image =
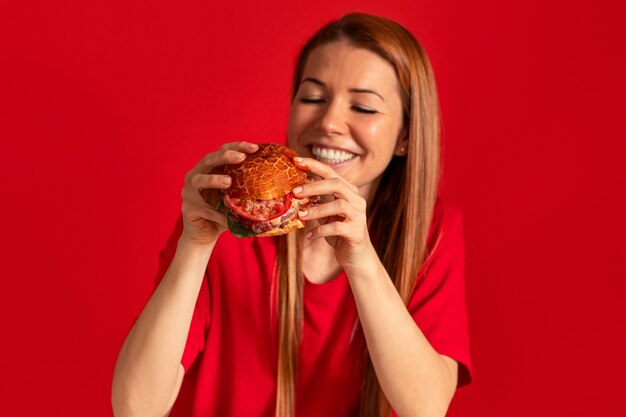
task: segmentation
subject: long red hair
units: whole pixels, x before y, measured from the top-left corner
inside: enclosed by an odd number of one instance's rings
[[[394,156],[384,173],[372,204],[368,209],[368,222],[371,232],[386,230],[374,238],[377,252],[403,301],[407,304],[415,286],[418,273],[428,255],[427,240],[436,200],[440,173],[440,120],[438,100],[432,67],[422,47],[411,33],[398,23],[385,18],[364,14],[349,14],[322,27],[303,47],[298,58],[293,79],[292,100],[295,96],[309,55],[316,47],[336,41],[346,41],[355,46],[373,51],[392,65],[399,81],[405,127],[408,133],[408,154],[402,157]],[[280,237],[276,262],[279,334],[276,417],[293,417],[295,413],[295,382],[303,316],[302,298],[303,278],[299,263],[302,236],[298,232]],[[366,417],[386,417],[390,415],[390,405],[381,389],[366,349],[365,350],[364,380],[361,396],[361,414]]]

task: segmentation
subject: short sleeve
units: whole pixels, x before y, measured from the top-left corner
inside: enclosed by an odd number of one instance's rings
[[[472,374],[467,313],[465,297],[464,269],[464,231],[461,211],[457,207],[441,202],[436,210],[431,231],[431,238],[434,242],[431,252],[419,274],[417,284],[408,305],[409,311],[418,326],[437,352],[455,359],[459,365],[458,387],[471,383]]]
[[[199,353],[203,352],[206,338],[210,322],[210,295],[207,272],[205,274],[194,309],[186,343],[181,361],[186,373],[195,360]],[[162,279],[167,271],[172,261],[176,251],[178,239],[182,232],[182,218],[179,219],[165,246],[160,253],[159,260],[159,266],[156,283],[158,284]]]

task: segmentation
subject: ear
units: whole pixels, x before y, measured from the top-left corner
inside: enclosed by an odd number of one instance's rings
[[[397,156],[404,156],[407,154],[408,150],[409,140],[407,131],[405,127],[404,126],[398,138],[394,151],[394,155]]]

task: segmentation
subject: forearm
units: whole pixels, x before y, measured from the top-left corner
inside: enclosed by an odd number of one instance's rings
[[[112,403],[116,413],[124,414],[130,410],[132,415],[162,416],[174,389],[180,362],[184,349],[194,309],[205,271],[213,246],[200,250],[181,239],[171,265],[130,332],[120,352],[115,368],[112,391]]]
[[[448,366],[443,359],[430,344],[407,310],[392,282],[378,258],[374,255],[367,266],[356,271],[347,271],[370,355],[375,371],[384,393],[399,417],[412,416],[423,416],[427,417],[444,416],[454,393],[456,381]]]

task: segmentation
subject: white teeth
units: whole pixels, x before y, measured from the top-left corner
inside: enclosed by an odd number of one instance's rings
[[[323,162],[334,163],[339,163],[354,158],[355,154],[339,150],[334,150],[321,147],[317,146],[313,146],[312,151],[313,155]]]

